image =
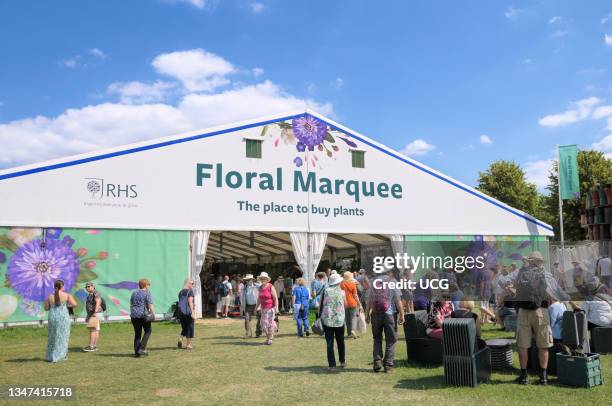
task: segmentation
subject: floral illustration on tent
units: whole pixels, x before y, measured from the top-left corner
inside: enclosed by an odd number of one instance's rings
[[[85,247],[75,247],[75,240],[59,228],[50,228],[44,230],[40,228],[10,228],[7,232],[0,234],[0,251],[0,265],[6,265],[6,272],[4,286],[13,290],[14,295],[0,295],[0,321],[8,319],[18,308],[27,315],[39,318],[44,314],[43,303],[48,296],[54,292],[54,282],[59,279],[64,280],[64,291],[73,293],[76,297],[79,305],[75,310],[75,314],[79,314],[83,310],[86,293],[83,288],[84,283],[95,280],[98,276],[94,271],[98,261],[107,260],[108,253],[104,251],[99,252],[92,256]],[[9,253],[8,258],[5,252]]]
[[[357,144],[351,139],[349,135],[337,128],[329,125],[323,121],[311,115],[306,114],[288,121],[283,121],[273,124],[281,130],[278,136],[269,131],[270,127],[269,125],[264,126],[261,133],[262,137],[268,135],[274,138],[274,146],[279,147],[281,139],[285,145],[295,146],[296,152],[296,156],[292,162],[296,167],[309,166],[313,168],[320,168],[320,156],[325,156],[328,158],[333,158],[334,154],[340,153],[343,145],[353,148],[357,148]]]

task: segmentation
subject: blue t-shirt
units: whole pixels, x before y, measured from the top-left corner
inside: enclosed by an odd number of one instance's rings
[[[311,284],[311,289],[313,293],[317,298],[318,300],[323,292],[325,285],[326,284],[318,280],[313,280]]]
[[[131,318],[144,318],[145,314],[145,310],[147,309],[149,304],[153,304],[152,296],[149,290],[144,290],[138,289],[132,293],[130,301],[131,310],[130,315]]]
[[[556,302],[549,306],[548,309],[551,326],[553,337],[555,339],[562,339],[562,329],[563,313],[567,310],[564,304],[560,303],[561,302]]]
[[[293,295],[295,299],[295,304],[303,305],[307,307],[308,307],[309,301],[309,294],[308,289],[304,286],[296,286],[293,290]]]

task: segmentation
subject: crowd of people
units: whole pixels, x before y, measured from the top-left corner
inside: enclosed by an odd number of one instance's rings
[[[392,289],[390,283],[402,278],[411,279],[410,269],[402,274],[396,269],[369,275],[362,269],[355,276],[350,270],[341,274],[331,269],[317,273],[308,287],[303,277],[295,279],[279,276],[275,281],[264,271],[255,278],[252,274],[216,277],[209,290],[210,298],[214,298],[214,313],[217,318],[226,318],[234,308],[244,320],[244,337],[248,338],[265,336],[264,345],[272,345],[279,328],[278,316],[282,311],[294,317],[297,338],[309,337],[313,331],[309,319],[311,312],[320,321],[326,342],[328,369],[333,373],[346,366],[347,358],[345,339],[357,339],[364,328],[357,327],[368,322],[373,336],[372,366],[375,372],[389,372],[393,371],[398,328],[404,321],[404,313],[426,310],[426,334],[434,340],[442,340],[444,320],[451,318],[474,319],[479,347],[486,345],[480,338],[481,324],[496,323],[503,329],[506,319],[516,318],[516,337],[521,371],[517,381],[521,384],[528,383],[526,370],[528,350],[534,340],[538,349],[540,368],[539,384],[547,384],[548,349],[561,339],[563,313],[569,309],[586,312],[589,328],[612,326],[612,293],[596,274],[576,265],[572,275],[572,285],[581,296],[579,300],[571,300],[566,283],[561,283],[545,268],[543,255],[536,251],[524,258],[521,264],[498,265],[492,268],[458,274],[453,272],[429,270],[420,279],[448,279],[450,285],[444,291],[418,287],[429,285],[418,283],[416,289]],[[76,305],[75,299],[63,290],[63,281],[55,282],[55,292],[46,299],[45,306],[49,313],[47,361],[56,362],[66,358],[71,322],[68,308]],[[151,323],[155,317],[149,279],[141,279],[130,300],[130,316],[134,331],[134,357],[148,356],[147,344],[151,334]],[[181,327],[177,348],[192,350],[195,331],[194,279],[187,279],[178,294],[177,317]],[[89,343],[83,351],[96,351],[100,332],[100,322],[106,304],[90,281],[86,286],[86,325],[89,330]],[[599,264],[595,272],[602,273]]]

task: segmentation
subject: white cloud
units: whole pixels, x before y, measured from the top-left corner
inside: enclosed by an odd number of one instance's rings
[[[166,1],[174,3],[186,3],[191,5],[200,9],[204,8],[206,4],[206,0],[166,0]]]
[[[487,135],[484,134],[479,137],[479,140],[481,142],[479,143],[488,145],[493,143],[492,139]]]
[[[342,78],[338,77],[332,82],[332,86],[338,89],[342,88],[344,84],[344,80]]]
[[[256,14],[260,13],[264,10],[265,6],[261,3],[257,2],[254,2],[250,4],[251,11]]]
[[[563,20],[561,16],[553,16],[549,21],[550,24],[559,24],[563,22]]]
[[[307,92],[311,95],[315,94],[317,90],[317,86],[313,83],[308,83],[307,88]]]
[[[175,134],[180,132],[252,118],[259,116],[281,113],[291,110],[311,109],[320,113],[334,116],[331,104],[301,98],[288,94],[270,81],[259,84],[251,85],[214,94],[186,94],[176,106],[165,104],[149,104],[135,105],[106,103],[68,110],[56,117],[47,117],[41,116],[0,124],[0,143],[3,147],[3,154],[0,154],[0,167],[7,167],[57,158],[64,156]]]
[[[522,60],[521,63],[524,64],[531,64],[533,62],[532,59],[528,58],[526,58]]]
[[[504,14],[507,19],[513,20],[517,19],[519,15],[521,12],[522,11],[511,6],[509,6],[506,10]]]
[[[592,118],[596,119],[600,119],[612,116],[612,105],[607,105],[605,106],[601,106],[595,109],[592,115]]]
[[[549,178],[548,180],[549,173],[552,168],[553,160],[542,160],[527,162],[524,166],[525,175],[527,180],[528,181],[535,184],[539,189],[545,188],[549,183]]]
[[[58,62],[60,66],[62,66],[73,69],[74,67],[75,69],[78,65],[78,61],[76,56],[75,58],[73,58],[63,59]]]
[[[252,73],[255,78],[257,78],[263,75],[265,72],[263,68],[259,68],[257,67],[252,69]]]
[[[225,90],[215,89],[205,93],[189,91],[216,74],[224,78],[225,72],[233,72],[233,66],[222,58],[201,50],[162,54],[154,59],[153,66],[161,73],[166,73],[178,79],[186,88],[179,88],[179,83],[158,80],[150,84],[137,81],[112,83],[108,86],[106,94],[119,97],[119,103],[105,103],[67,110],[55,117],[38,116],[0,124],[0,143],[3,147],[3,152],[0,156],[0,168],[41,161],[170,135],[191,130],[295,110],[309,109],[334,117],[332,104],[291,95],[269,80],[256,84],[247,85],[239,82],[231,82],[232,87]],[[174,105],[164,101],[171,92],[180,97]],[[197,64],[193,71],[184,66],[186,60]],[[175,61],[181,57],[185,55],[185,60]]]
[[[541,126],[548,127],[555,127],[575,123],[588,118],[592,112],[594,107],[602,102],[602,100],[596,97],[590,97],[570,104],[571,109],[561,113],[550,115],[540,118],[538,122]]]
[[[611,134],[596,142],[591,145],[592,149],[600,151],[610,153],[608,152],[612,152],[612,134]]]
[[[559,30],[557,30],[549,35],[550,38],[555,39],[559,39],[564,37],[567,35],[567,31]]]
[[[107,93],[113,95],[118,95],[121,103],[126,104],[136,104],[153,103],[163,101],[174,86],[173,84],[159,80],[151,84],[136,81],[126,82],[115,82],[109,85],[107,89]]]
[[[606,45],[608,46],[612,46],[612,35],[605,34],[604,40]]]
[[[428,143],[422,139],[417,139],[406,145],[406,147],[402,150],[400,152],[408,156],[413,156],[424,155],[436,148],[434,145]]]
[[[98,48],[92,48],[87,50],[88,53],[96,57],[101,59],[105,59],[107,58],[107,54],[106,54]]]
[[[153,61],[153,65],[156,69],[158,73],[164,74],[175,78],[182,82],[183,86],[190,91],[202,91],[209,92],[231,82],[225,77],[235,71],[234,66],[229,62],[223,58],[216,55],[200,49],[192,49],[194,50],[180,51],[162,54],[156,57]]]
[[[612,21],[612,13],[609,14],[605,17],[601,19],[601,24],[605,24],[609,21]]]

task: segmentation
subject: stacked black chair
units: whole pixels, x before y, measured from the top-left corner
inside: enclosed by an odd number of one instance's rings
[[[442,343],[438,340],[432,339],[427,336],[425,322],[427,318],[427,311],[417,311],[413,314],[405,314],[404,331],[407,347],[408,362],[413,363],[418,363],[432,365],[441,365],[443,361]]]
[[[607,354],[612,353],[612,327],[595,327],[592,331],[593,352],[601,354]]]
[[[590,353],[590,348],[588,336],[587,319],[585,312],[579,312],[567,311],[563,313],[562,328],[562,338],[563,344],[574,350],[584,353]]]
[[[490,349],[487,347],[477,350],[476,327],[473,319],[448,319],[444,321],[443,328],[444,372],[447,385],[476,387],[479,383],[489,379],[491,372],[491,364]]]

